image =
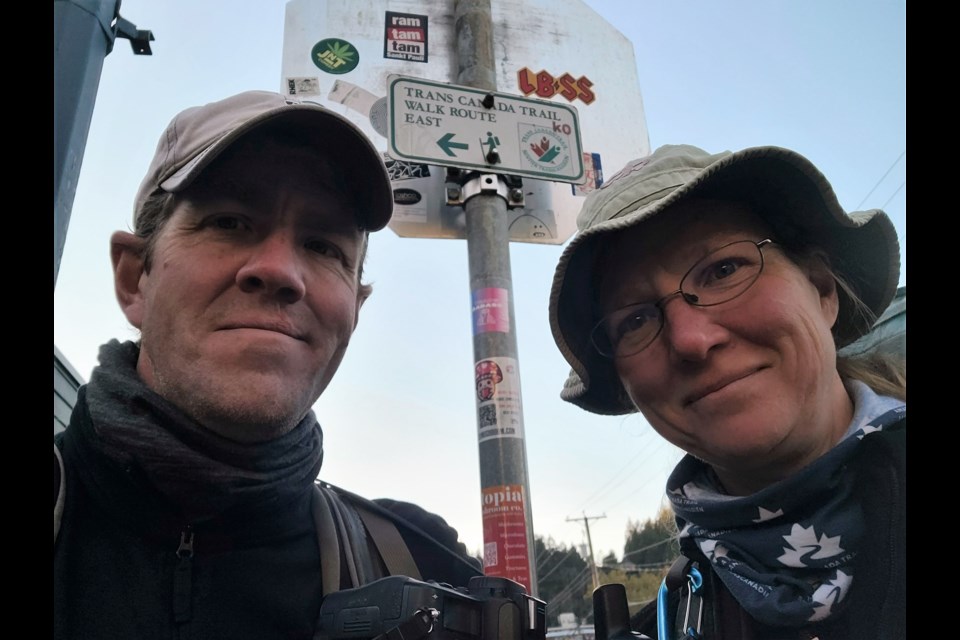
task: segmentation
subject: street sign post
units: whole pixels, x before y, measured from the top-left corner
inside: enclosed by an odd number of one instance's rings
[[[485,171],[579,184],[586,180],[577,110],[570,105],[416,78],[395,75],[388,79],[387,96],[389,153],[395,158],[464,169]]]

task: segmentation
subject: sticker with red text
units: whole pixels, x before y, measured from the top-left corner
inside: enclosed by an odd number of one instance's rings
[[[503,577],[523,584],[528,593],[532,593],[529,549],[527,543],[527,529],[523,488],[518,484],[512,485],[493,486],[482,489],[482,517],[484,548],[484,574],[490,576]]]
[[[428,29],[428,16],[387,11],[385,15],[384,58],[426,63],[428,59],[427,43]]]

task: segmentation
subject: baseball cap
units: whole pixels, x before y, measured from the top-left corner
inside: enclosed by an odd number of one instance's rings
[[[381,230],[389,222],[393,208],[392,188],[381,154],[361,130],[346,118],[319,104],[269,91],[254,90],[240,93],[218,101],[186,109],[173,118],[162,135],[147,173],[140,186],[134,204],[134,228],[145,200],[157,191],[180,192],[189,187],[214,159],[247,134],[264,124],[288,120],[323,141],[324,149],[341,167],[340,173],[356,181],[356,187],[351,190],[359,200],[358,221],[361,227],[369,231]]]
[[[635,412],[615,372],[613,361],[600,355],[590,344],[589,333],[596,321],[592,274],[598,254],[614,234],[669,212],[671,206],[692,196],[723,198],[748,203],[775,230],[775,240],[789,246],[815,245],[826,252],[833,268],[877,318],[896,294],[899,279],[900,253],[896,231],[888,216],[881,209],[845,213],[826,177],[807,159],[792,150],[774,146],[752,147],[736,152],[709,153],[692,145],[664,145],[648,156],[631,161],[600,188],[587,195],[577,220],[578,232],[562,253],[555,271],[549,304],[549,319],[555,342],[572,369],[561,392],[561,398],[594,413],[616,415]],[[871,329],[839,288],[841,304],[833,335],[839,350]]]

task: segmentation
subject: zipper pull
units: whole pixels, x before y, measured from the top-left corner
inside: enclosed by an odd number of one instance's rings
[[[191,604],[193,547],[194,535],[192,529],[189,525],[181,532],[180,543],[176,553],[178,560],[175,568],[173,584],[173,609],[175,622],[180,623],[189,621],[192,616]]]

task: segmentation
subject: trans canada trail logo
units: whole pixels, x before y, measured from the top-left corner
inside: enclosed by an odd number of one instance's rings
[[[549,128],[543,127],[534,127],[526,132],[521,138],[521,152],[528,162],[537,169],[550,173],[560,172],[569,164],[570,160],[569,146],[567,141]]]

